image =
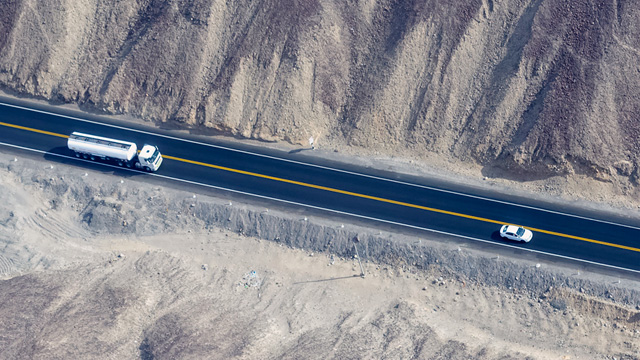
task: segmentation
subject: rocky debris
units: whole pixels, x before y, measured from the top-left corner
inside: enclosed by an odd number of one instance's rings
[[[263,281],[259,274],[255,271],[253,270],[243,275],[242,279],[239,284],[246,289],[251,288],[255,288],[259,289],[261,286]]]

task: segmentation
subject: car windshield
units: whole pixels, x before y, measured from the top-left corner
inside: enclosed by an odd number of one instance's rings
[[[520,237],[524,234],[525,230],[524,228],[518,228],[517,233],[516,231],[516,235]]]

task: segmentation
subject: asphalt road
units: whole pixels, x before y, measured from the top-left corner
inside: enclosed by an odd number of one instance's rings
[[[487,194],[482,191],[389,173],[383,173],[346,164],[324,163],[310,163],[304,156],[271,150],[237,148],[185,138],[180,138],[168,131],[119,126],[115,123],[105,124],[0,104],[0,143],[45,151],[50,155],[41,155],[49,159],[54,154],[70,156],[64,137],[75,131],[136,142],[140,148],[145,142],[158,146],[165,159],[157,174],[164,176],[314,207],[407,227],[448,234],[472,241],[488,242],[590,263],[600,264],[610,268],[625,269],[640,274],[640,225],[632,219],[616,218],[609,214],[601,216],[553,204],[541,204],[525,199],[511,199],[503,194]],[[502,240],[497,232],[502,223],[519,224],[532,230],[535,236],[530,243],[524,244]],[[12,147],[0,145],[5,152],[17,151]],[[88,166],[78,160],[78,166]]]

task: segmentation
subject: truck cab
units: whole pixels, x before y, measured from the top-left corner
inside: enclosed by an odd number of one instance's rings
[[[163,160],[162,156],[156,146],[149,145],[145,144],[138,155],[138,158],[141,168],[147,171],[157,171],[161,164]]]

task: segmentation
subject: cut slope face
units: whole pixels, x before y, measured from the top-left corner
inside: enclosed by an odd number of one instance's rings
[[[638,184],[640,77],[640,4],[633,1],[580,0],[565,2],[546,0],[397,1],[377,0],[346,3],[339,1],[267,0],[250,2],[202,0],[197,1],[63,0],[43,3],[31,0],[3,2],[0,13],[0,85],[16,91],[114,113],[126,113],[155,121],[206,127],[239,137],[301,143],[311,135],[334,147],[344,145],[414,158],[442,156],[535,176],[581,173],[606,181],[619,177],[627,183]]]

